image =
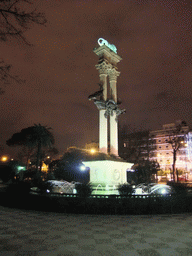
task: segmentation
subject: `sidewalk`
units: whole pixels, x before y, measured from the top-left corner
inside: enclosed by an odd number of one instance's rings
[[[83,215],[70,215],[59,213],[52,213],[29,211],[0,207],[0,256],[65,256],[87,255],[94,256],[106,255],[113,256],[123,255],[134,256],[140,255],[144,256],[171,255],[175,256],[180,255],[192,255],[192,214],[171,215],[141,216],[105,216]]]

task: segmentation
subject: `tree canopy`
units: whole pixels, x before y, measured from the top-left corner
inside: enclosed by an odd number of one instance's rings
[[[33,149],[36,150],[36,166],[37,170],[38,170],[40,159],[41,161],[42,150],[44,149],[48,149],[52,148],[55,141],[54,142],[54,137],[51,131],[50,132],[51,128],[47,128],[47,127],[40,124],[36,125],[35,123],[35,125],[21,130],[21,132],[13,134],[11,138],[6,141],[7,146],[24,146],[28,148],[30,152],[33,152]]]
[[[135,170],[135,183],[149,183],[154,182],[154,177],[160,169],[159,163],[156,161],[155,161],[144,160],[136,164],[131,168],[134,170]]]
[[[128,132],[128,127],[124,126],[123,128],[120,128],[119,139],[120,140],[119,155],[124,159],[129,162],[137,163],[143,159],[148,160],[153,156],[154,145],[154,141],[153,137],[150,133],[149,130],[138,131],[132,132]]]

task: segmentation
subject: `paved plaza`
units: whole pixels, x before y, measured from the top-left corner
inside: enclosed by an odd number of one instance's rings
[[[49,212],[38,212],[0,207],[0,255],[5,256],[37,256],[59,256],[88,255],[92,256],[99,255],[110,255],[114,256],[125,255],[143,256],[148,255],[155,256],[160,255],[167,256],[171,255],[175,256],[180,255],[192,255],[192,214],[144,216],[109,216],[79,215]]]

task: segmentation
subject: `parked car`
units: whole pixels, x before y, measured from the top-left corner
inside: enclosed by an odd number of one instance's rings
[[[178,181],[188,182],[190,180],[185,176],[180,176],[179,178],[178,176]]]

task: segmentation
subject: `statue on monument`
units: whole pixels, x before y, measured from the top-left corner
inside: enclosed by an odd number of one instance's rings
[[[120,102],[119,98],[117,104],[113,99],[109,99],[106,101],[103,100],[103,85],[100,83],[99,82],[100,90],[88,96],[89,101],[90,100],[93,100],[99,110],[103,109],[106,110],[104,115],[106,119],[109,115],[113,116],[114,112],[116,113],[116,120],[117,122],[117,117],[121,114],[125,113],[127,111],[124,109],[122,110],[117,106],[121,104],[121,100]]]
[[[125,109],[121,110],[118,106],[118,105],[114,100],[110,99],[109,100],[105,102],[106,110],[104,115],[107,119],[107,116],[111,115],[112,117],[115,111],[116,115],[116,119],[115,119],[117,122],[117,117],[121,114],[125,113],[126,111]]]
[[[99,82],[100,89],[101,90],[97,91],[94,93],[90,95],[89,95],[88,99],[91,100],[95,100],[93,101],[97,100],[97,97],[100,97],[100,99],[103,94],[103,85],[100,83]]]

